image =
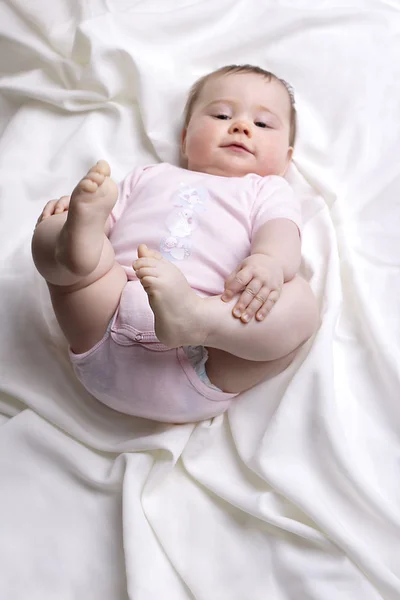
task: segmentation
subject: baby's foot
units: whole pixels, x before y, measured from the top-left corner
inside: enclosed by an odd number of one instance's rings
[[[173,348],[185,345],[203,345],[207,335],[207,317],[204,302],[192,289],[182,272],[174,265],[162,257],[160,253],[149,249],[142,243],[138,249],[138,259],[133,265],[136,274],[148,295],[151,308],[155,316],[155,331],[159,341],[169,347]]]
[[[67,267],[72,273],[83,276],[87,275],[95,269],[99,261],[104,242],[104,232],[105,224],[117,199],[118,193],[117,185],[110,178],[110,167],[106,161],[100,160],[78,184],[72,194],[69,207],[68,216],[59,238],[56,253],[56,258],[59,263]]]

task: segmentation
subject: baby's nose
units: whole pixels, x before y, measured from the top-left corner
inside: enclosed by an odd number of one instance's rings
[[[230,131],[232,133],[240,133],[245,135],[249,137],[251,137],[251,128],[247,122],[245,121],[237,121],[231,124]]]

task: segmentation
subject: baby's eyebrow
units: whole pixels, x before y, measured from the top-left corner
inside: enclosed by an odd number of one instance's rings
[[[205,106],[207,108],[215,104],[231,104],[231,105],[235,104],[235,102],[234,100],[224,99],[216,99],[218,100],[214,100]]]

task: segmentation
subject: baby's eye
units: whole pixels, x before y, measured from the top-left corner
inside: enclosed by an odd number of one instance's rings
[[[255,125],[258,127],[263,128],[272,128],[269,125],[263,122],[257,121],[256,123],[255,121]]]
[[[223,120],[228,120],[229,118],[229,116],[225,114],[217,114],[219,115],[215,115],[215,118]]]

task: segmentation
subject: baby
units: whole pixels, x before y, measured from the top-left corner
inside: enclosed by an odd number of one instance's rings
[[[295,111],[290,87],[276,76],[257,67],[233,65],[216,70],[194,84],[187,102],[181,142],[185,169],[164,163],[135,169],[118,187],[110,177],[109,164],[100,160],[77,185],[71,196],[47,203],[40,217],[31,243],[36,268],[46,280],[57,320],[70,346],[70,357],[77,377],[95,398],[121,412],[160,421],[182,423],[206,419],[224,412],[237,394],[284,370],[291,363],[299,347],[313,335],[319,322],[316,301],[307,282],[297,274],[301,259],[301,212],[299,203],[284,176],[292,156],[295,133]]]

